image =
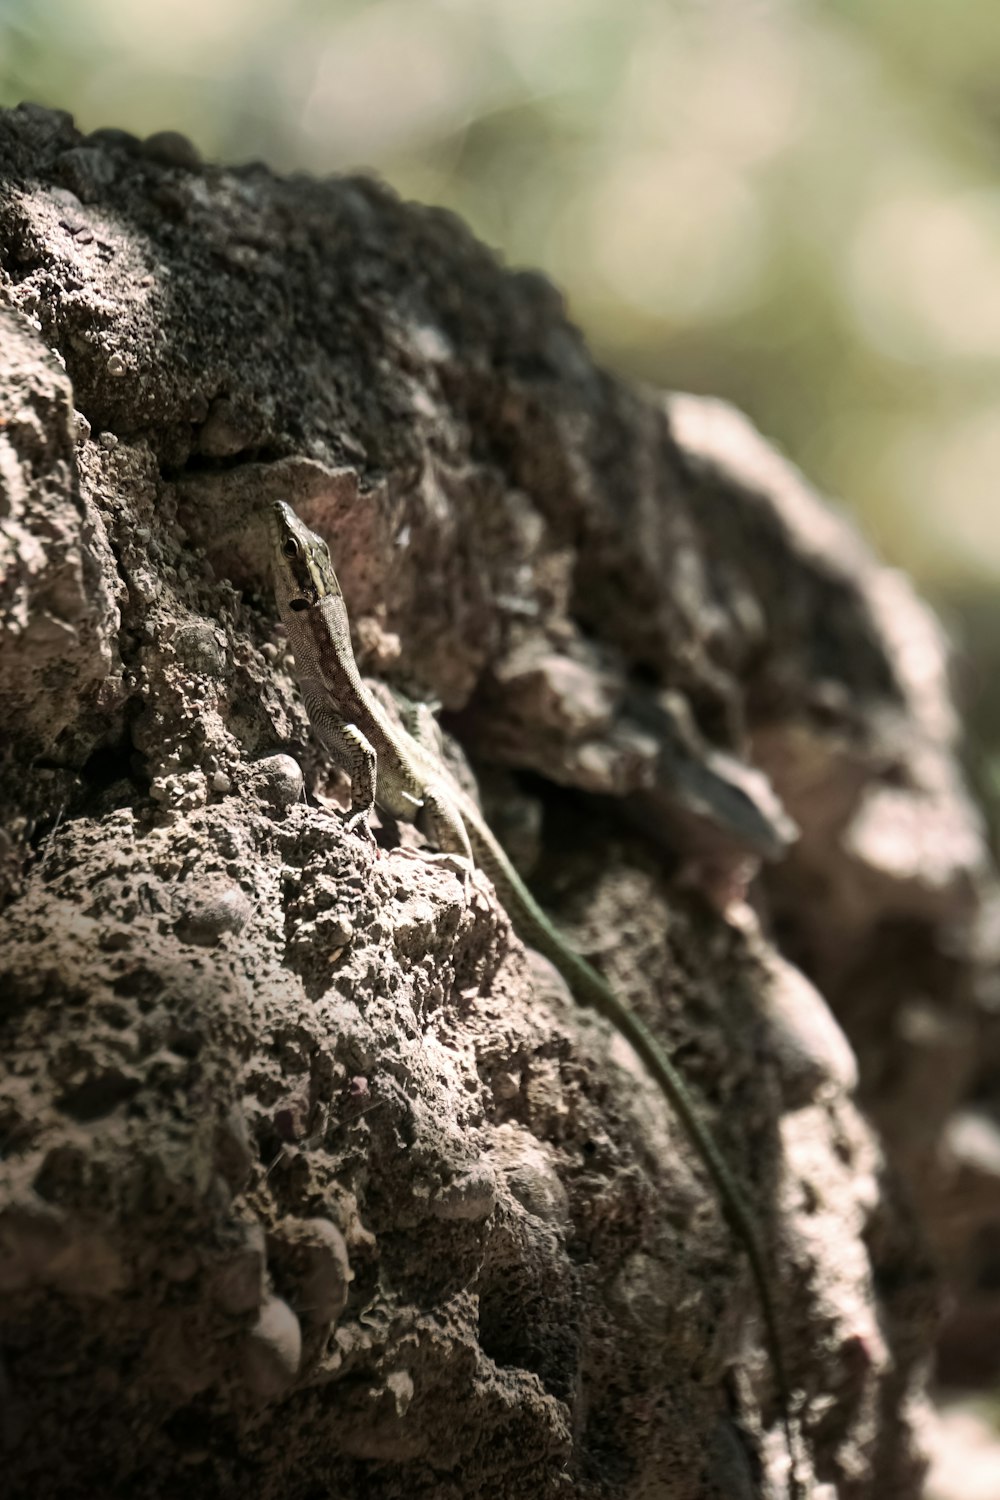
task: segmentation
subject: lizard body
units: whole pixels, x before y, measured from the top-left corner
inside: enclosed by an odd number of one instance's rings
[[[300,521],[290,506],[277,501],[272,512],[272,563],[277,604],[295,659],[297,680],[314,730],[350,778],[352,805],[347,827],[365,826],[374,805],[405,821],[418,822],[438,849],[468,856],[489,876],[516,932],[525,943],[543,953],[562,974],[579,1003],[597,1009],[634,1048],[682,1124],[712,1182],[726,1218],[747,1254],[762,1314],[791,1462],[790,1494],[799,1496],[787,1377],[769,1273],[755,1218],[675,1065],[642,1020],[587,961],[567,943],[528,890],[474,802],[459,785],[438,757],[396,722],[362,680],[354,657],[348,614],[326,543]]]

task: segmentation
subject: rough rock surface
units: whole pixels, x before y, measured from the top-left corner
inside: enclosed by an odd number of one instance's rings
[[[385,826],[376,847],[340,827],[341,786],[310,737],[269,601],[264,516],[280,496],[332,542],[364,671],[443,705],[445,725],[470,757],[491,817],[557,919],[671,1046],[765,1228],[810,1493],[849,1499],[917,1496],[936,1288],[909,1203],[937,1191],[936,1150],[968,1077],[978,1035],[976,922],[993,897],[981,831],[957,775],[942,646],[924,610],[732,411],[634,389],[598,370],[544,279],[506,271],[459,223],[364,180],[278,180],[263,168],[205,168],[178,137],[81,136],[65,115],[25,106],[0,116],[0,702],[3,717],[0,960],[0,1304],[3,1467],[11,1496],[288,1496],[726,1500],[785,1493],[787,1457],[747,1268],[686,1139],[625,1045],[574,1005],[557,975],[517,942],[486,884]],[[861,1092],[892,1159],[854,1106],[859,1067],[828,1001],[858,1049]]]

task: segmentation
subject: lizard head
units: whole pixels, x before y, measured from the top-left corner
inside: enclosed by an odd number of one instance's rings
[[[299,612],[319,604],[329,597],[341,598],[341,591],[326,542],[304,525],[287,502],[279,501],[272,506],[272,568],[279,609]]]

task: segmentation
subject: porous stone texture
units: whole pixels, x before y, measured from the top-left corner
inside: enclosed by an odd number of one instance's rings
[[[731,410],[636,389],[598,370],[547,281],[506,271],[452,216],[404,203],[370,180],[278,179],[262,167],[206,167],[181,137],[80,136],[66,115],[28,106],[0,115],[0,785],[3,913],[0,919],[0,1301],[4,1475],[11,1496],[394,1497],[733,1500],[786,1493],[787,1463],[776,1392],[746,1265],[683,1132],[625,1044],[575,1005],[555,971],[517,941],[487,882],[388,825],[371,841],[342,829],[343,784],[310,734],[269,597],[266,516],[280,497],[331,542],[366,674],[442,706],[448,753],[566,932],[671,1047],[763,1227],[792,1389],[801,1481],[816,1497],[917,1496],[937,1293],[915,1211],[941,1195],[940,1143],[950,1138],[983,1033],[983,917],[995,895],[981,830],[957,772],[942,641],[924,608]]]

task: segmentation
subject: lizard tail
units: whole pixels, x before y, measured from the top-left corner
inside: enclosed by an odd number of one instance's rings
[[[761,1312],[789,1457],[789,1500],[799,1500],[803,1493],[797,1475],[796,1451],[791,1418],[791,1396],[769,1271],[753,1213],[674,1063],[638,1014],[613,990],[604,978],[566,942],[535,900],[495,838],[479,818],[467,818],[466,824],[476,861],[490,877],[519,937],[528,945],[543,953],[564,977],[577,999],[598,1011],[631,1044],[675,1112],[710,1177],[730,1228],[745,1249]]]

